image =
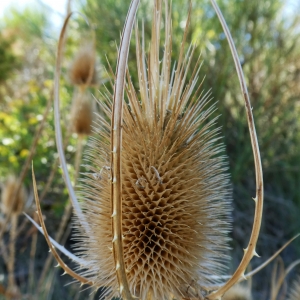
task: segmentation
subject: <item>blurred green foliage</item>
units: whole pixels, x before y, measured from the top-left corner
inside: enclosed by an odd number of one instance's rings
[[[219,2],[235,42],[245,74],[253,109],[261,151],[264,174],[266,201],[263,228],[257,252],[265,257],[273,253],[286,239],[299,230],[300,226],[300,85],[300,6],[287,13],[284,0],[260,1],[223,0]],[[0,178],[1,182],[10,173],[19,173],[28,154],[38,125],[52,91],[57,34],[52,31],[46,10],[33,10],[28,8],[22,11],[14,9],[0,22],[0,113]],[[203,86],[206,91],[212,89],[213,98],[218,101],[218,125],[221,125],[229,161],[235,206],[234,215],[233,245],[237,254],[233,264],[237,263],[250,232],[253,218],[253,204],[250,200],[255,194],[255,179],[253,159],[242,95],[227,41],[209,1],[194,0],[191,12],[191,25],[186,44],[194,43],[198,45],[194,59],[201,53],[204,62],[199,76],[206,77]],[[130,0],[86,0],[81,9],[96,32],[96,48],[99,59],[106,66],[106,57],[114,71],[116,66],[117,47]],[[61,90],[63,125],[66,133],[69,121],[68,116],[73,90],[67,78],[68,66],[78,46],[93,37],[82,16],[76,16],[71,22],[65,52]],[[47,118],[47,122],[34,157],[34,165],[40,192],[42,191],[56,156],[52,111]],[[177,59],[189,5],[188,1],[173,0],[173,60]],[[50,194],[46,198],[44,204],[52,215],[54,208],[57,224],[66,199],[61,178],[58,171]],[[146,41],[149,45],[151,13],[151,1],[143,0],[138,14],[140,30],[144,25]],[[136,83],[135,42],[133,36],[129,61],[132,79]],[[67,148],[67,157],[72,172],[76,138],[71,138]],[[296,253],[300,254],[299,242],[286,259],[295,259]],[[27,188],[31,187],[31,175],[29,171],[25,181]],[[94,90],[95,97],[100,98],[100,93]]]
[[[5,79],[9,77],[14,70],[14,69],[18,67],[18,62],[17,57],[13,52],[11,48],[12,48],[12,41],[0,35],[0,63],[1,61],[0,70],[0,82],[4,81]]]

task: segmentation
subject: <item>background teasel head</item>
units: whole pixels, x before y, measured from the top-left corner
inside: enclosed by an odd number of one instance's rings
[[[148,56],[144,56],[144,45],[140,45],[140,31],[136,29],[137,48],[136,52],[139,89],[135,89],[128,73],[127,90],[128,104],[124,108],[122,143],[122,224],[125,265],[131,293],[141,299],[170,299],[174,296],[178,299],[185,297],[201,297],[204,287],[215,282],[212,275],[220,275],[226,269],[228,233],[230,226],[230,193],[224,160],[222,145],[218,143],[219,138],[219,129],[213,128],[216,119],[208,120],[215,107],[208,105],[210,93],[200,93],[201,87],[199,80],[200,61],[192,68],[189,63],[195,47],[190,46],[184,55],[184,39],[176,67],[172,66],[171,24],[170,11],[162,16],[162,1],[155,1],[150,52]],[[94,133],[99,137],[89,143],[88,158],[92,173],[83,180],[81,195],[83,212],[90,231],[82,233],[80,225],[78,237],[81,256],[87,263],[83,267],[82,275],[91,280],[97,287],[107,287],[103,294],[110,297],[119,295],[113,255],[111,251],[113,237],[112,232],[111,182],[110,161],[110,125],[112,106],[112,94],[99,103],[105,116],[98,118],[98,128]],[[162,22],[165,29],[165,41],[160,40]],[[191,70],[193,75],[187,81],[187,75]],[[162,44],[164,45],[163,55],[159,50]]]
[[[73,100],[71,111],[71,130],[79,135],[90,135],[91,133],[91,129],[93,117],[92,106],[90,100],[87,95],[83,92],[75,92],[75,96]]]
[[[81,47],[78,52],[75,56],[70,68],[69,75],[72,84],[82,87],[96,85],[98,82],[96,68],[96,59],[95,46],[91,43]]]
[[[15,176],[11,175],[7,179],[4,185],[3,186],[1,198],[1,211],[5,214],[9,214],[11,211],[13,215],[14,214],[19,215],[23,210],[26,200],[27,194],[26,196],[26,191],[23,185],[21,187],[17,195],[16,196],[15,200],[13,199],[15,195],[16,190],[18,186],[18,180]]]

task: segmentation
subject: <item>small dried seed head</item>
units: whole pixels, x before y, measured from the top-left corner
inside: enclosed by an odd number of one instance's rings
[[[96,61],[95,60],[95,52],[94,47],[91,43],[81,48],[76,55],[72,64],[70,68],[69,75],[72,84],[80,86],[84,86],[89,85],[89,86],[97,84],[97,77],[95,65]]]
[[[91,133],[91,128],[93,117],[92,109],[90,100],[88,98],[84,93],[76,93],[73,101],[71,115],[71,124],[73,132],[77,133],[79,135],[90,135]]]
[[[288,299],[289,300],[299,300],[300,298],[300,276],[298,276],[294,282],[293,281],[292,287],[289,294]]]
[[[222,300],[252,300],[251,292],[250,287],[239,284],[238,284],[234,286],[224,294]]]
[[[13,199],[15,194],[15,192],[18,186],[18,179],[14,176],[9,176],[3,188],[2,193],[1,209],[4,214],[9,214],[11,210],[13,214],[18,214],[22,213],[25,204],[26,198],[26,192],[24,186],[22,185],[15,199]]]

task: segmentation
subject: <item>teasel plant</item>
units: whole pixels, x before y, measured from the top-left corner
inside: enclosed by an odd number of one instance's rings
[[[225,21],[215,1],[210,0],[221,22],[231,50],[244,98],[254,158],[256,177],[255,211],[252,232],[242,260],[232,276],[224,276],[228,238],[231,205],[226,168],[217,129],[213,128],[215,120],[208,120],[215,108],[209,105],[210,93],[201,93],[201,84],[198,79],[201,60],[192,68],[190,64],[195,48],[191,46],[184,51],[191,9],[189,13],[178,60],[172,67],[171,57],[172,51],[171,7],[169,1],[155,0],[154,5],[150,54],[146,56],[144,34],[135,26],[137,66],[140,89],[136,90],[131,80],[127,65],[130,41],[140,0],[133,0],[130,5],[118,51],[118,62],[113,84],[114,90],[112,96],[108,90],[99,104],[103,113],[98,119],[87,155],[89,169],[83,180],[78,200],[71,183],[64,155],[60,123],[59,96],[59,81],[62,56],[62,43],[71,13],[66,19],[61,33],[57,56],[55,84],[55,121],[57,145],[64,178],[75,213],[78,245],[78,256],[69,252],[49,236],[41,212],[34,173],[33,178],[35,196],[41,227],[31,220],[44,235],[53,255],[65,272],[83,284],[102,289],[102,296],[109,298],[120,296],[124,299],[199,299],[214,300],[221,299],[226,292],[236,284],[252,276],[276,256],[271,257],[266,263],[249,273],[244,273],[253,256],[258,255],[255,251],[261,224],[263,204],[263,181],[260,155],[250,101],[244,77],[235,46]],[[69,268],[57,253],[56,248],[78,264],[76,272]],[[161,36],[165,37],[162,57],[160,56]],[[187,81],[189,69],[193,75]],[[163,21],[163,35],[160,26]],[[165,15],[161,14],[164,6]]]

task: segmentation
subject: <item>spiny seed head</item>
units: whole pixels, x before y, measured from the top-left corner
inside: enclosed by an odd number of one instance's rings
[[[215,120],[207,120],[214,110],[214,106],[207,107],[209,93],[199,94],[199,82],[198,78],[200,59],[194,66],[190,80],[186,80],[194,48],[190,47],[185,55],[182,45],[182,55],[173,71],[171,61],[171,24],[169,16],[162,18],[161,11],[161,1],[157,0],[154,6],[151,46],[148,58],[143,56],[144,50],[140,42],[140,33],[136,29],[137,53],[137,69],[140,87],[136,90],[128,73],[127,84],[127,100],[124,109],[121,158],[122,162],[122,223],[124,260],[131,293],[141,299],[164,299],[199,298],[205,286],[216,282],[215,278],[226,269],[227,259],[226,252],[231,219],[230,215],[231,205],[224,157],[219,155],[223,152],[223,147],[218,141],[219,129],[212,129]],[[95,135],[99,137],[91,140],[87,157],[90,162],[90,170],[83,182],[80,192],[82,207],[91,231],[83,233],[78,225],[79,251],[87,262],[81,274],[93,280],[96,286],[107,287],[102,296],[119,296],[113,253],[110,250],[113,244],[112,227],[110,149],[112,96],[108,94],[106,100],[100,103],[104,115],[99,117]],[[166,20],[164,26],[165,36],[163,57],[160,57],[160,22]]]
[[[26,192],[24,186],[22,185],[15,199],[14,200],[15,193],[18,187],[18,179],[14,176],[10,175],[7,179],[2,191],[1,204],[1,209],[4,214],[9,214],[11,210],[12,214],[20,214],[23,210],[25,204],[26,198]]]
[[[95,52],[93,44],[88,44],[88,45],[81,47],[76,55],[72,64],[70,68],[69,76],[72,84],[80,86],[93,85],[97,84],[97,77],[95,65],[96,60],[95,57]]]
[[[299,300],[300,298],[300,276],[298,276],[295,281],[294,281],[290,292],[288,298],[288,300]]]
[[[80,92],[75,94],[75,97],[73,101],[71,114],[71,118],[72,130],[79,135],[90,135],[91,133],[91,128],[93,117],[92,109],[90,101],[85,93]]]
[[[252,300],[251,291],[249,287],[239,284],[238,284],[234,286],[224,294],[222,300]]]

